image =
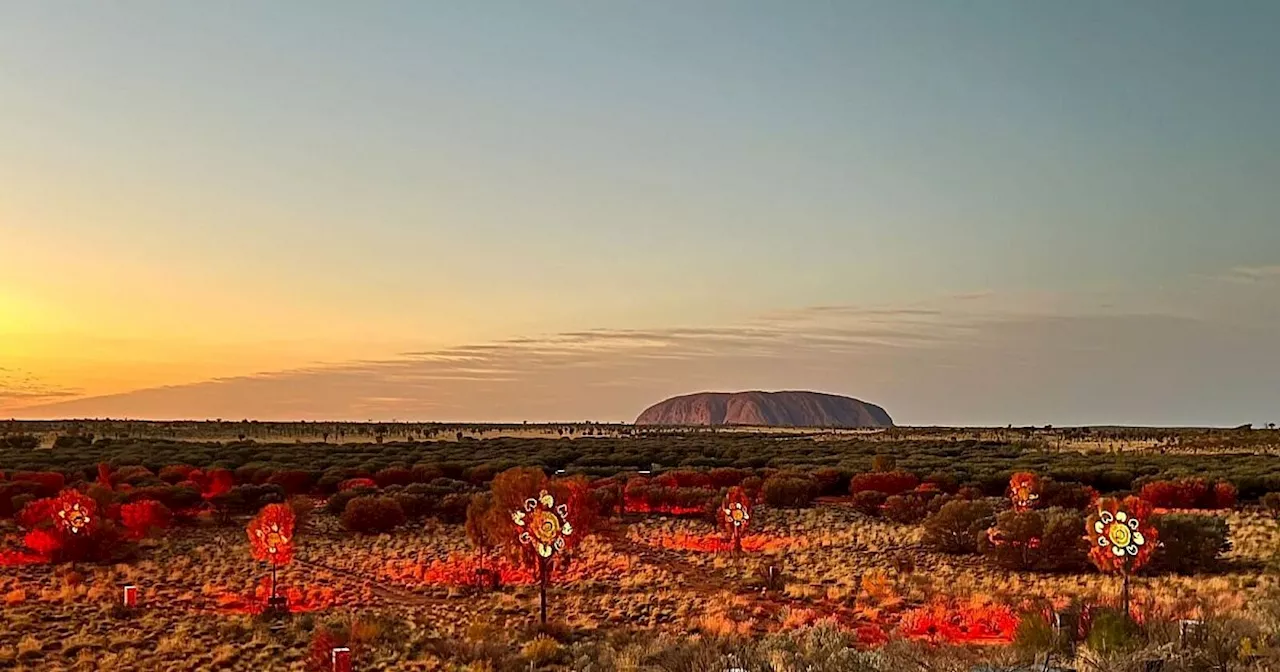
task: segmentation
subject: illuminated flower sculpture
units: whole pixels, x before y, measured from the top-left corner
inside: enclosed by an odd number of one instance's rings
[[[65,490],[59,495],[54,521],[56,526],[62,533],[74,536],[89,536],[97,520],[96,505],[93,499],[75,490]]]
[[[1149,504],[1135,497],[1129,497],[1122,501],[1117,499],[1103,499],[1098,501],[1095,513],[1091,515],[1086,523],[1086,538],[1090,544],[1090,559],[1101,571],[1122,574],[1123,580],[1122,604],[1125,614],[1129,615],[1129,591],[1130,575],[1137,571],[1149,561],[1158,544],[1157,532],[1151,521],[1152,508]]]
[[[739,487],[733,487],[727,493],[720,510],[721,522],[732,539],[734,552],[741,551],[741,539],[751,520],[750,501],[743,490]]]
[[[552,556],[566,548],[566,537],[573,535],[574,529],[568,518],[569,511],[566,504],[556,504],[553,496],[543,489],[537,498],[526,499],[522,508],[511,512],[511,518],[519,530],[518,537],[521,544],[532,547],[537,556],[540,587],[540,615],[542,624],[547,623],[546,610],[546,591],[551,569]]]
[[[1026,472],[1013,473],[1009,486],[1009,496],[1015,511],[1022,512],[1028,511],[1035,507],[1040,497],[1041,483],[1038,477],[1034,474]]]
[[[277,567],[290,563],[293,555],[295,516],[293,512],[286,504],[269,504],[263,508],[249,524],[247,530],[253,557],[257,560],[270,563],[272,568],[271,581],[271,594],[268,600],[268,610],[283,610],[287,608],[284,597],[277,594]]]

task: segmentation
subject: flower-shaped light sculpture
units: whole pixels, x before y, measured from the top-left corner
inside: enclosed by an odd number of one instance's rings
[[[1121,510],[1113,514],[1108,511],[1100,512],[1099,519],[1094,522],[1093,529],[1097,536],[1096,543],[1103,548],[1109,548],[1116,557],[1137,556],[1141,549],[1146,543],[1146,537],[1140,529],[1141,523],[1137,517],[1130,517],[1126,511]]]
[[[287,599],[277,593],[277,570],[279,566],[290,563],[293,557],[295,516],[289,505],[276,503],[265,506],[249,524],[246,530],[250,541],[251,553],[255,559],[271,563],[271,591],[267,606],[269,611],[283,611],[287,609]]]
[[[567,544],[566,538],[572,536],[575,529],[568,519],[569,511],[565,503],[557,505],[552,494],[542,489],[537,498],[527,498],[522,508],[511,512],[511,518],[519,530],[518,539],[522,545],[532,547],[536,554],[540,588],[540,621],[545,625],[547,621],[547,585],[550,579],[552,555],[564,550]]]
[[[741,487],[733,487],[727,492],[720,508],[721,523],[730,537],[735,552],[741,551],[741,539],[751,520],[751,504],[750,499]]]
[[[749,510],[740,502],[732,502],[723,511],[727,522],[736,528],[741,528],[745,526],[751,518]]]
[[[288,564],[292,558],[295,518],[291,509],[285,504],[272,504],[267,506],[250,522],[248,530],[253,556],[260,561],[270,562],[274,566]]]
[[[574,529],[568,518],[568,509],[566,504],[555,505],[554,497],[543,489],[537,498],[531,498],[525,501],[523,508],[512,512],[511,518],[520,530],[518,539],[522,544],[531,545],[540,558],[550,558],[554,553],[564,550],[567,538],[573,534]]]
[[[1034,508],[1040,498],[1041,483],[1038,477],[1034,474],[1026,472],[1018,472],[1011,477],[1009,488],[1009,496],[1015,510],[1021,512]]]
[[[1129,592],[1130,576],[1148,562],[1158,545],[1158,533],[1151,521],[1152,506],[1137,497],[1129,497],[1122,501],[1117,499],[1102,499],[1097,502],[1097,510],[1086,522],[1086,539],[1090,545],[1089,557],[1098,568],[1105,572],[1119,573],[1123,576],[1122,593],[1122,602],[1125,614],[1129,614]]]
[[[88,535],[96,521],[96,503],[90,498],[74,490],[67,490],[59,495],[54,523],[61,532],[75,536]]]

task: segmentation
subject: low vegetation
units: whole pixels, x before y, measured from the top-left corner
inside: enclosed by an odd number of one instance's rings
[[[597,425],[555,438],[456,436],[456,430],[339,444],[336,434],[318,442],[187,441],[176,438],[89,438],[84,424],[74,440],[30,442],[31,430],[3,438],[0,450],[0,565],[0,665],[20,669],[322,669],[333,646],[349,646],[359,669],[551,669],[938,670],[1043,662],[1045,654],[1098,669],[1137,670],[1156,658],[1169,670],[1259,670],[1280,665],[1280,537],[1274,456],[1253,442],[1252,451],[1186,447],[1198,435],[1158,434],[1140,447],[1065,450],[1039,434],[964,438],[901,430],[875,435],[668,432],[643,437]],[[1090,527],[1103,498],[1141,512],[1158,543],[1133,579],[1131,616],[1119,612],[1120,577],[1096,569]],[[537,553],[516,538],[511,513],[545,489],[574,526],[550,573],[550,624],[537,627]],[[271,503],[290,521],[292,564],[276,568],[292,613],[281,625],[265,618],[271,568],[255,560],[244,525]],[[743,505],[747,524],[730,541],[722,509],[729,500]],[[1019,506],[1011,476],[1032,473],[1035,496]],[[120,590],[125,583],[140,586],[140,608],[122,608]],[[60,511],[88,512],[71,527]],[[1192,642],[1179,628],[1186,619],[1196,621]]]

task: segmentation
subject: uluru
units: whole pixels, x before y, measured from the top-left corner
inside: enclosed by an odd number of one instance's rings
[[[809,391],[705,392],[673,397],[647,408],[636,418],[635,425],[713,426],[728,425],[791,427],[852,428],[893,427],[893,421],[884,409],[879,406],[849,397]]]

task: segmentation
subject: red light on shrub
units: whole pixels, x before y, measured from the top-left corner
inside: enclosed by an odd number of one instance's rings
[[[137,588],[133,585],[126,585],[123,589],[123,605],[128,608],[133,608],[137,606]]]
[[[332,672],[352,672],[351,655],[349,647],[337,647],[332,650]]]

